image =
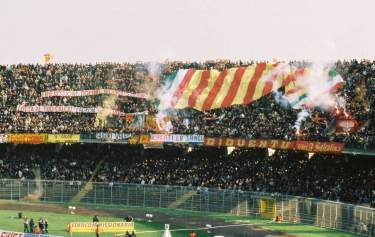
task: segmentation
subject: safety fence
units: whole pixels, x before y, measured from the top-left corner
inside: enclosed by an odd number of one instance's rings
[[[72,202],[86,204],[122,205],[132,207],[161,208],[167,208],[207,212],[229,213],[235,215],[271,219],[277,217],[284,221],[295,223],[300,223],[361,234],[367,236],[375,236],[375,209],[361,206],[309,198],[234,190],[225,190],[180,186],[147,185],[120,183],[108,183],[96,182],[88,183],[76,181],[20,180],[4,179],[0,181],[0,199],[17,200],[26,201],[36,199],[47,202],[62,203],[68,203]]]

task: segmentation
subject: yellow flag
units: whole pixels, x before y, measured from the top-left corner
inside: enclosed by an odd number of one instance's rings
[[[47,53],[43,55],[44,59],[44,61],[45,63],[49,63],[52,59],[52,54],[48,53]]]

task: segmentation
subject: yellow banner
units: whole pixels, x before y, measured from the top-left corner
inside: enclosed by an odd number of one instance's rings
[[[133,135],[135,136],[131,136],[128,141],[129,144],[138,144],[139,142],[139,136],[137,135]]]
[[[47,143],[76,143],[80,142],[80,135],[78,134],[48,134],[47,137]]]
[[[8,134],[8,142],[12,143],[21,144],[41,144],[45,142],[46,135],[44,134],[34,134],[24,133],[20,133],[18,134]]]
[[[276,209],[276,204],[274,199],[266,198],[261,198],[260,201],[260,215],[265,218],[271,219],[275,217]]]
[[[135,231],[134,228],[134,222],[81,222],[71,222],[68,227],[68,231],[73,233],[74,232],[84,233],[91,232],[98,232],[102,233],[103,232],[120,233],[131,232]]]

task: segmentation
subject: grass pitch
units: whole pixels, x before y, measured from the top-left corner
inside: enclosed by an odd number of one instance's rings
[[[68,224],[71,222],[88,222],[92,221],[92,216],[82,215],[74,215],[55,213],[45,212],[41,212],[27,211],[22,213],[29,218],[33,218],[36,223],[41,216],[47,218],[49,225],[49,234],[53,235],[64,236],[68,236],[66,229]],[[23,220],[17,218],[17,211],[9,210],[0,210],[0,229],[21,232],[23,232]],[[141,232],[146,231],[158,231],[164,229],[164,224],[142,221],[135,221],[135,228],[138,236],[145,237],[159,237],[163,235],[163,232],[145,233],[142,234]],[[124,221],[122,219],[113,217],[99,217],[101,222],[107,222]],[[96,233],[73,233],[73,237],[94,237]],[[180,232],[173,233],[172,237],[184,237],[188,236],[189,232],[187,231],[182,231]],[[196,231],[199,237],[208,237],[211,236],[202,231]],[[103,233],[99,236],[107,237],[111,236],[113,237],[115,235],[112,233]],[[171,226],[171,228],[179,228],[177,227]]]
[[[304,237],[358,237],[360,235],[331,230],[303,224],[283,223],[273,223],[268,220],[250,217],[242,217],[226,214],[207,212],[201,212],[160,208],[138,208],[121,206],[101,205],[82,205],[93,210],[100,208],[104,208],[108,210],[113,209],[117,210],[122,209],[131,210],[144,213],[161,213],[173,217],[182,217],[188,220],[198,220],[202,218],[207,219],[218,220],[229,223],[252,224],[260,228],[277,231],[281,231],[286,234],[293,236]],[[23,220],[17,218],[18,211],[22,211],[24,215],[37,221],[41,217],[47,218],[49,223],[49,233],[53,235],[67,236],[66,228],[68,223],[77,221],[81,222],[92,221],[92,215],[74,215],[48,212],[48,204],[45,204],[42,212],[37,211],[19,210],[0,210],[0,229],[23,232]],[[137,232],[137,236],[146,237],[160,237],[163,235],[164,223],[151,222],[135,220],[135,228]],[[189,231],[183,231],[179,232],[172,232],[172,237],[184,237],[188,236]],[[100,221],[122,221],[122,218],[110,217],[103,217],[99,216]],[[73,237],[84,237],[88,236],[93,237],[95,233],[74,233]],[[204,231],[196,231],[199,237],[211,237]],[[15,204],[26,204],[22,202],[10,201],[2,201],[2,203]],[[105,237],[110,236],[115,236],[111,233],[102,233],[101,236]],[[171,229],[177,229],[182,227],[171,225]],[[145,231],[157,231],[152,233],[141,233]]]

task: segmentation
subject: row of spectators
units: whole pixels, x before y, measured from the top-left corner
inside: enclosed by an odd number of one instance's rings
[[[353,155],[333,155],[312,154],[290,151],[277,151],[270,155],[266,149],[237,149],[228,155],[226,149],[216,148],[195,148],[191,151],[184,148],[171,147],[159,150],[131,146],[117,145],[41,145],[37,146],[27,145],[1,145],[0,178],[34,179],[39,178],[53,180],[86,181],[92,177],[96,181],[190,186],[203,187],[210,187],[222,189],[232,189],[289,194],[355,203],[371,203],[375,206],[375,160],[370,157],[364,157]]]
[[[0,66],[0,132],[26,132],[71,133],[108,131],[113,132],[155,132],[156,128],[141,124],[134,127],[126,118],[118,116],[99,116],[95,114],[49,113],[25,113],[16,111],[17,105],[66,105],[84,107],[104,107],[118,110],[129,113],[146,111],[150,114],[157,114],[158,102],[153,96],[155,89],[160,87],[170,76],[173,72],[181,68],[214,69],[222,70],[227,68],[250,65],[255,62],[206,61],[201,63],[169,62],[158,64],[145,63],[125,64],[106,63],[102,64],[58,64],[36,65],[21,65]],[[248,105],[235,106],[228,108],[202,112],[189,109],[170,112],[168,118],[171,122],[171,132],[178,133],[201,133],[211,136],[225,136],[255,138],[267,138],[290,139],[296,138],[295,122],[299,111],[283,108],[272,94]],[[368,147],[375,147],[374,107],[375,97],[375,62],[367,61],[352,61],[336,62],[336,69],[344,79],[346,83],[343,89],[338,92],[345,100],[348,114],[360,122],[360,130],[352,134],[339,135],[335,133],[335,114],[312,108],[311,115],[301,126],[301,139],[343,141]],[[143,93],[150,94],[152,98],[148,100],[128,97],[116,97],[108,95],[103,95],[79,97],[57,97],[41,98],[41,92],[49,90],[82,90],[100,88],[111,88],[133,93]]]

